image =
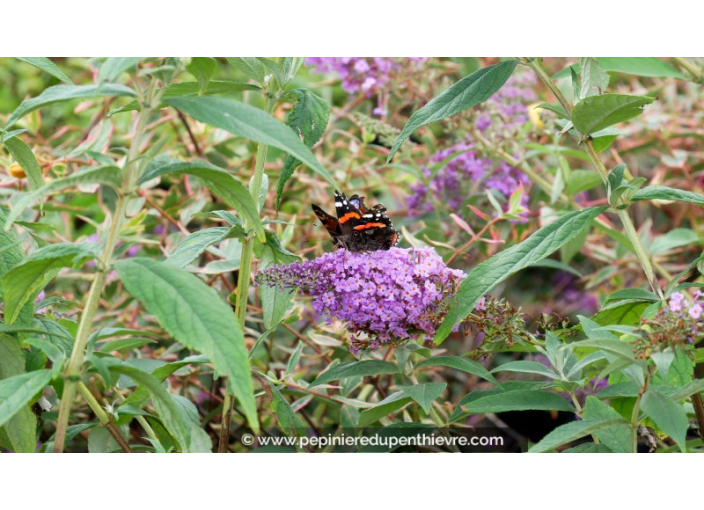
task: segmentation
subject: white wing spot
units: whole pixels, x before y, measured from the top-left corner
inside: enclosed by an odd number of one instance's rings
[[[340,202],[335,202],[335,206],[338,207],[342,207],[342,203]]]

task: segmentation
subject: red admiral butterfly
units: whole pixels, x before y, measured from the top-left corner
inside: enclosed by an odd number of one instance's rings
[[[364,203],[364,198],[356,194],[347,199],[346,194],[335,191],[335,203],[337,218],[330,215],[314,204],[312,206],[313,210],[331,236],[334,244],[353,252],[363,252],[381,250],[387,250],[396,245],[400,237],[399,232],[394,229],[392,224],[386,213],[386,207],[381,204],[374,205],[371,209],[367,209]]]

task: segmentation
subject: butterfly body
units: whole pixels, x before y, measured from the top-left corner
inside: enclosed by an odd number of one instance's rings
[[[312,205],[313,210],[329,233],[335,245],[353,252],[366,252],[380,250],[387,250],[396,245],[400,237],[387,215],[385,206],[378,204],[369,209],[364,205],[364,198],[355,194],[348,199],[345,194],[335,191],[335,199],[336,217],[329,214],[316,205]]]

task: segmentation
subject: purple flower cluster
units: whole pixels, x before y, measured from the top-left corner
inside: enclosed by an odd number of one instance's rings
[[[411,186],[411,194],[408,199],[409,210],[412,216],[418,216],[434,210],[434,203],[444,203],[452,210],[459,211],[463,201],[472,194],[483,193],[487,189],[495,189],[507,198],[521,185],[527,185],[530,181],[520,170],[501,161],[497,162],[481,156],[471,143],[460,143],[436,153],[430,159],[430,166],[443,161],[455,154],[457,155],[451,159],[433,176],[431,168],[424,165],[421,169],[429,184],[421,182]],[[528,196],[523,196],[523,206],[527,205]]]
[[[428,59],[424,57],[392,58],[388,57],[307,57],[306,65],[315,67],[314,72],[321,73],[337,73],[342,81],[342,88],[349,93],[366,92],[369,96],[381,89],[390,81],[392,71],[401,69],[405,61],[416,65]]]
[[[684,314],[685,312],[693,319],[698,320],[702,315],[704,308],[700,301],[704,294],[699,290],[695,292],[693,297],[694,301],[690,302],[682,293],[676,292],[671,295],[668,303],[668,307],[670,312],[678,314]]]
[[[307,57],[306,65],[314,67],[313,72],[320,73],[336,73],[342,81],[342,89],[351,94],[362,92],[369,98],[379,92],[379,103],[373,112],[377,115],[385,115],[382,95],[385,88],[392,78],[393,73],[401,70],[406,66],[412,66],[417,68],[428,58],[424,57],[401,57],[397,58],[387,57]]]
[[[354,355],[362,348],[377,348],[380,344],[408,339],[419,333],[432,336],[445,314],[441,302],[453,294],[465,273],[448,268],[432,248],[401,249],[392,247],[389,251],[377,251],[366,253],[353,253],[341,249],[312,260],[271,267],[257,274],[256,282],[283,290],[300,289],[303,294],[313,297],[312,305],[314,311],[345,321],[353,332],[350,347]]]
[[[530,181],[520,170],[502,161],[495,161],[486,157],[476,145],[471,136],[465,141],[438,152],[431,157],[429,167],[441,162],[453,154],[458,154],[449,161],[433,176],[432,170],[426,166],[420,168],[429,184],[421,182],[411,186],[412,194],[409,198],[409,209],[412,215],[418,216],[434,210],[434,203],[443,203],[453,210],[459,209],[463,201],[471,194],[484,193],[486,189],[495,189],[507,198],[522,184],[527,185]],[[475,125],[491,143],[506,145],[507,152],[515,152],[513,146],[519,131],[529,120],[529,104],[535,102],[537,97],[533,89],[536,81],[532,73],[523,73],[512,76],[501,89],[476,110]],[[521,204],[526,207],[528,198],[525,194]]]

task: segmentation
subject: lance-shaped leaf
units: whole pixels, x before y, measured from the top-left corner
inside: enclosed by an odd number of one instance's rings
[[[8,128],[15,124],[20,118],[35,110],[54,103],[77,99],[83,99],[93,97],[111,97],[128,96],[132,97],[136,96],[135,92],[129,87],[122,85],[108,83],[100,85],[58,85],[45,89],[39,96],[23,101],[13,113],[7,123],[6,128]]]
[[[187,415],[185,410],[162,385],[160,381],[151,375],[136,368],[124,365],[110,365],[110,370],[127,376],[139,383],[141,388],[145,388],[150,394],[152,403],[165,428],[177,442],[182,452],[209,452],[210,448],[201,448],[204,444],[198,434],[200,429],[194,427]]]
[[[5,304],[5,324],[13,324],[17,318],[21,309],[34,293],[38,291],[54,278],[60,269],[64,267],[79,267],[90,259],[99,257],[98,243],[90,243],[75,244],[67,243],[58,243],[38,249],[8,272],[2,279],[2,285]]]
[[[653,102],[654,98],[643,96],[635,96],[619,94],[603,94],[603,95],[587,97],[575,105],[572,112],[572,122],[577,130],[584,135],[595,133],[620,122],[629,120],[641,114],[644,106]]]
[[[40,370],[14,376],[0,381],[0,427],[4,425],[31,401],[34,396],[39,392],[48,384],[52,377],[52,372],[49,370]]]
[[[258,109],[235,100],[223,98],[202,96],[204,97],[186,97],[165,99],[166,103],[186,113],[197,120],[257,142],[279,148],[303,162],[332,185],[336,186],[334,179],[315,157],[310,150],[298,137],[295,132],[272,116]]]
[[[544,437],[541,441],[529,449],[529,453],[541,453],[571,442],[585,436],[624,424],[629,425],[622,417],[618,419],[594,420],[581,420],[563,425],[557,428]]]
[[[115,265],[119,275],[127,290],[142,303],[149,312],[155,315],[162,327],[181,343],[207,356],[214,366],[217,374],[229,376],[232,387],[253,430],[258,431],[259,427],[251,377],[248,354],[241,329],[232,310],[216,292],[195,276],[175,267],[154,260],[142,258],[134,258],[118,261]]]
[[[328,123],[330,110],[326,101],[306,89],[296,89],[287,94],[292,97],[294,102],[292,110],[288,113],[287,123],[296,133],[307,147],[312,148],[314,144],[318,142],[324,133]],[[286,183],[292,176],[295,169],[302,163],[289,154],[285,159],[277,189],[276,206],[278,210],[282,193]]]
[[[475,267],[462,282],[445,319],[435,335],[435,343],[440,344],[451,332],[455,324],[471,313],[479,300],[499,284],[513,274],[540,261],[557,250],[579,234],[589,223],[608,208],[596,207],[568,213],[538,230],[526,240],[503,251]]]
[[[264,231],[256,204],[249,191],[237,178],[223,169],[204,161],[194,161],[186,162],[170,158],[164,154],[153,160],[138,181],[142,183],[166,174],[184,174],[193,175],[203,180],[206,186],[229,206],[236,210],[246,218],[257,233],[260,239],[265,239]]]
[[[704,195],[688,191],[662,186],[649,186],[639,190],[632,196],[631,201],[660,200],[677,201],[696,204],[699,205],[704,205]]]
[[[378,360],[365,360],[355,362],[339,364],[331,368],[316,378],[310,386],[315,386],[333,381],[350,377],[361,377],[373,375],[388,374],[394,374],[400,372],[396,364]]]
[[[55,64],[49,59],[45,57],[16,57],[17,59],[27,63],[40,69],[54,76],[63,82],[69,85],[73,84],[69,77]]]
[[[13,452],[30,453],[36,451],[36,429],[37,421],[36,417],[27,404],[18,410],[4,425],[4,431]],[[5,335],[0,334],[0,381],[25,373],[25,352],[21,347],[18,339]],[[0,435],[2,435],[3,430],[0,430]]]
[[[43,182],[42,173],[41,169],[31,148],[19,138],[15,136],[5,141],[4,144],[12,156],[23,169],[28,179],[31,190],[35,190],[41,187]]]
[[[67,177],[56,179],[46,184],[40,188],[24,195],[18,199],[10,213],[7,216],[4,229],[8,231],[14,222],[27,207],[36,201],[53,193],[77,186],[81,184],[98,184],[110,186],[115,189],[119,188],[122,182],[122,170],[115,166],[103,166],[105,167],[93,168],[73,174]]]
[[[457,82],[412,115],[392,147],[387,160],[388,163],[404,142],[419,127],[447,118],[487,100],[502,87],[512,74],[517,64],[517,60],[511,60],[481,69]]]

